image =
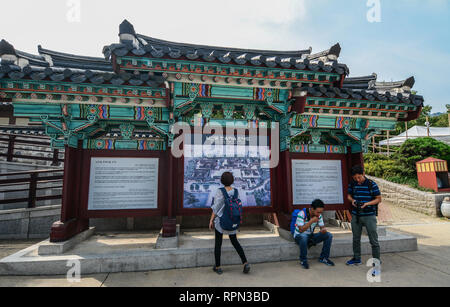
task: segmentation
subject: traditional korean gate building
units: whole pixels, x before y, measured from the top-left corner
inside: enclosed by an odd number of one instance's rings
[[[339,43],[324,52],[312,53],[311,48],[299,51],[278,51],[237,49],[170,42],[137,34],[130,22],[124,21],[120,26],[120,43],[103,47],[104,59],[62,53],[38,47],[38,56],[21,52],[2,39],[0,45],[0,101],[13,104],[15,116],[28,117],[31,122],[42,123],[55,148],[65,148],[64,181],[61,220],[52,226],[51,241],[65,240],[88,228],[90,218],[139,217],[155,216],[166,217],[208,215],[211,210],[205,207],[186,206],[185,158],[174,158],[170,151],[175,137],[172,128],[176,122],[183,121],[192,126],[203,125],[212,120],[222,123],[232,122],[238,127],[256,126],[273,128],[275,123],[279,124],[279,143],[280,161],[277,167],[270,170],[270,203],[263,206],[258,205],[247,207],[246,214],[266,214],[276,223],[286,226],[286,216],[294,207],[301,206],[295,198],[292,167],[299,161],[339,161],[342,178],[340,185],[342,202],[327,204],[327,210],[346,209],[346,188],[349,178],[348,168],[362,162],[362,153],[366,151],[372,136],[386,130],[393,130],[397,121],[408,121],[419,117],[423,104],[423,97],[410,93],[415,79],[389,83],[377,82],[375,74],[366,77],[348,78],[349,69],[338,61],[341,50]],[[89,204],[92,162],[96,159],[151,158],[157,160],[157,200],[154,208],[92,209]],[[208,189],[208,185],[199,186],[192,183],[191,190]]]

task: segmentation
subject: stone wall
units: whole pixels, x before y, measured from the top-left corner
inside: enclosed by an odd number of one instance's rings
[[[0,210],[0,239],[19,239],[42,238],[44,239],[49,237],[52,224],[60,219],[61,209],[61,204],[54,206],[47,206],[29,209]],[[147,217],[125,218],[93,218],[89,220],[89,227],[96,227],[96,231],[136,231],[161,230],[163,217]],[[187,229],[192,228],[208,228],[210,216],[177,216],[177,223],[181,224],[181,228]],[[256,226],[263,225],[263,214],[256,214],[254,215],[245,215],[243,226]]]
[[[48,169],[63,170],[63,167],[47,166],[43,167],[42,165],[39,165],[27,163],[12,162],[0,161],[0,173],[2,174],[14,172],[30,171],[37,170]]]
[[[450,196],[450,193],[434,193],[419,191],[408,186],[394,183],[376,177],[366,176],[376,182],[380,189],[383,199],[401,207],[407,208],[411,210],[433,216],[441,217],[440,206],[444,198]]]
[[[48,238],[52,224],[60,219],[61,205],[57,205],[55,206],[49,206],[30,209],[0,210],[0,239],[20,239],[43,238]]]

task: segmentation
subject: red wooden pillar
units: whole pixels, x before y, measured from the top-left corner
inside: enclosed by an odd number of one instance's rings
[[[364,169],[364,163],[363,154],[361,153],[352,153],[351,156],[351,164],[349,166],[350,170],[352,166],[361,165]]]
[[[52,226],[50,236],[50,242],[59,242],[67,240],[79,233],[89,228],[89,220],[82,217],[81,210],[81,186],[82,170],[83,150],[80,143],[77,149],[66,146],[65,151],[64,173],[63,182],[61,217],[60,221],[55,222]]]
[[[292,210],[292,205],[291,205],[293,201],[292,198],[292,179],[290,165],[291,165],[290,160],[290,152],[287,150],[280,153],[280,160],[282,163],[282,169],[283,179],[285,182],[285,186],[284,190],[282,194],[283,203],[282,212],[286,213],[290,213]]]
[[[283,157],[281,152],[279,152],[280,156],[279,158],[279,162],[277,166],[271,170],[271,193],[273,208],[273,212],[265,215],[269,222],[273,223],[273,224],[278,226],[280,225],[279,221],[279,217],[282,212],[285,205],[284,197],[285,193],[282,189],[285,186],[282,184],[277,184],[281,182],[284,183],[285,179],[283,166],[284,162],[281,157]]]
[[[351,149],[351,147],[347,147],[347,155],[348,159],[347,159],[349,171],[353,166],[360,165],[364,168],[364,163],[363,154],[362,152],[358,153],[353,153]],[[350,177],[351,176],[351,172],[349,172]]]
[[[280,203],[279,207],[277,209],[277,214],[278,222],[279,226],[287,230],[289,230],[290,216],[292,209],[292,178],[290,168],[290,154],[289,150],[285,150],[287,151],[280,152],[280,158],[279,173],[280,175],[276,183],[273,183],[278,187],[279,195],[278,199]]]
[[[348,173],[347,171],[348,177],[347,175],[349,184],[353,179],[352,178],[351,169],[353,166],[360,165],[364,168],[364,163],[363,154],[362,152],[358,153],[352,153],[351,148],[352,147],[347,147],[347,163]],[[351,208],[351,204],[349,203],[347,199],[344,199],[344,202],[348,204],[349,208]]]
[[[172,237],[176,236],[176,221],[174,204],[173,197],[175,182],[174,177],[175,179],[174,173],[173,175],[174,169],[174,158],[171,152],[171,148],[167,148],[166,156],[168,163],[168,191],[167,212],[167,216],[163,220],[163,232],[162,237]]]

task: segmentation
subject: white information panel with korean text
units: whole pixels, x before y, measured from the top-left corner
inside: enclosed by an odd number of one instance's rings
[[[293,205],[310,205],[314,199],[320,199],[326,204],[343,204],[343,185],[341,164],[341,160],[292,160],[292,183]]]
[[[116,210],[139,209],[156,209],[158,197],[158,158],[111,158],[91,157],[90,177],[88,206],[88,210]]]

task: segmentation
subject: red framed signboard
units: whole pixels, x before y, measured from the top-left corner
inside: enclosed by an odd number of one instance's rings
[[[288,204],[288,211],[291,212],[295,209],[309,207],[313,199],[320,198],[325,202],[325,210],[341,210],[348,209],[348,203],[347,199],[349,178],[348,177],[348,155],[342,154],[313,154],[289,153],[286,163],[287,185],[287,195],[286,200]]]
[[[81,188],[82,218],[89,218],[134,217],[147,216],[161,216],[166,214],[168,210],[168,197],[171,192],[169,183],[168,164],[168,152],[156,151],[138,151],[120,150],[116,151],[104,150],[84,150],[82,160]]]

